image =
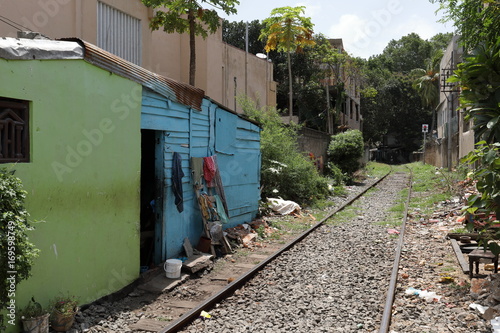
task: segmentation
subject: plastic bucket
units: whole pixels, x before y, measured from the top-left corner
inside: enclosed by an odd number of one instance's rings
[[[182,265],[182,261],[177,259],[167,259],[164,265],[164,269],[166,273],[166,277],[172,279],[176,279],[180,278],[180,276]]]

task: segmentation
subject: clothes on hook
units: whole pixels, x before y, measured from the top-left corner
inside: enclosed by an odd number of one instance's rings
[[[203,160],[203,172],[207,187],[215,187],[214,177],[216,176],[217,167],[214,158],[214,156],[210,156],[208,157],[204,157]]]
[[[182,179],[184,175],[182,168],[182,159],[180,154],[176,152],[173,153],[172,172],[172,187],[174,195],[175,200],[174,202],[177,208],[178,212],[183,212],[184,209],[183,204],[183,198]]]

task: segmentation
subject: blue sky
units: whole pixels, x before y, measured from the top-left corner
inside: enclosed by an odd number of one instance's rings
[[[441,13],[435,13],[439,6],[431,3],[427,0],[337,0],[304,0],[300,1],[286,0],[240,0],[240,5],[237,6],[238,14],[229,16],[222,14],[220,15],[230,21],[243,21],[262,20],[268,18],[273,8],[288,6],[306,6],[305,16],[310,17],[314,25],[314,33],[321,33],[330,38],[342,38],[344,47],[349,54],[365,58],[381,53],[389,41],[393,39],[398,39],[412,32],[417,33],[422,39],[428,39],[440,32],[453,32],[453,27],[451,23],[442,24],[437,22],[441,17]]]

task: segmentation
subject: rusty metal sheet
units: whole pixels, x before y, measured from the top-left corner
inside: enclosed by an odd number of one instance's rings
[[[98,67],[102,68],[120,76],[130,79],[174,101],[191,107],[197,110],[201,110],[202,103],[205,96],[204,91],[190,85],[178,82],[172,79],[161,76],[130,62],[123,59],[92,44],[77,38],[65,38],[64,41],[75,41],[84,47],[84,60]]]

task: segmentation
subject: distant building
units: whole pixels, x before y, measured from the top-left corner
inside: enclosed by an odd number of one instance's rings
[[[458,64],[462,62],[463,58],[463,48],[458,44],[459,36],[454,36],[450,42],[444,54],[440,64],[440,101],[436,111],[437,124],[435,132],[429,134],[429,140],[426,146],[425,162],[440,167],[450,168],[458,164],[460,159],[474,149],[475,140],[472,125],[472,121],[465,121],[463,111],[460,107],[459,101],[460,91],[458,85],[447,81],[454,73]]]
[[[327,81],[330,92],[336,100],[339,98],[341,99],[340,103],[337,102],[336,105],[332,105],[335,109],[338,120],[337,125],[340,128],[333,130],[333,127],[334,124],[329,124],[327,128],[332,129],[328,131],[332,134],[339,129],[341,130],[352,129],[357,129],[362,131],[363,125],[363,120],[360,108],[360,79],[358,74],[349,70],[344,66],[339,66],[338,73],[333,73],[331,77]],[[341,38],[329,40],[332,47],[340,53],[346,52]],[[338,93],[343,90],[345,95]],[[336,88],[341,87],[340,91]],[[333,118],[329,121],[334,122]]]

